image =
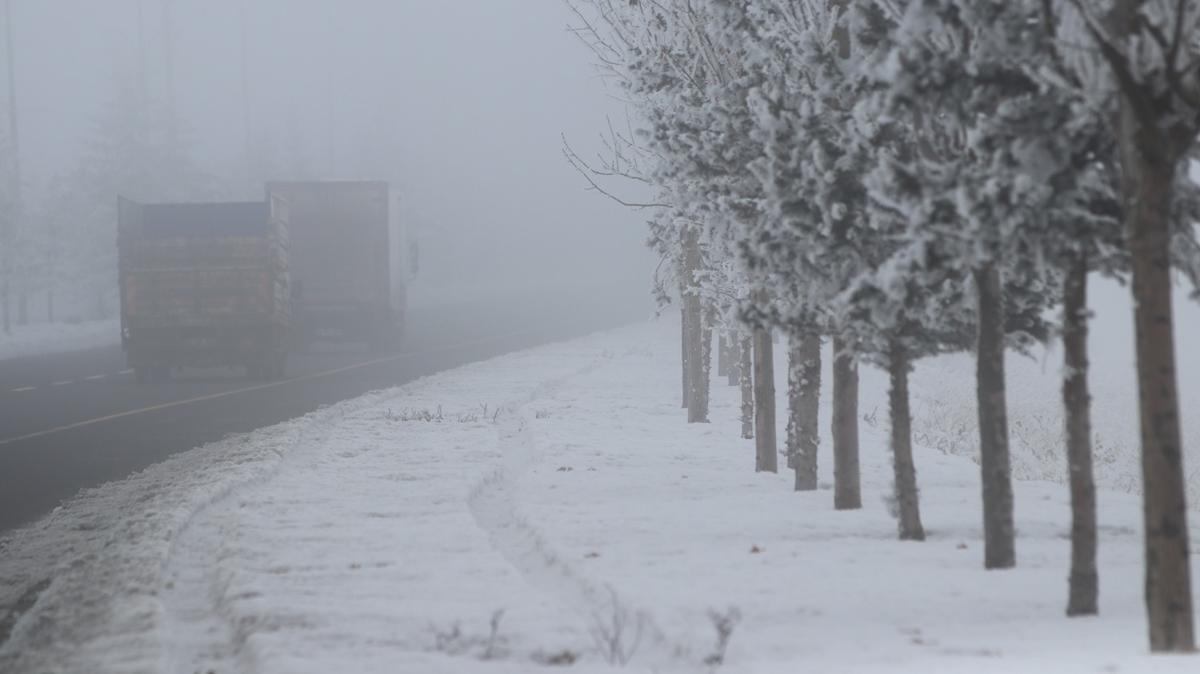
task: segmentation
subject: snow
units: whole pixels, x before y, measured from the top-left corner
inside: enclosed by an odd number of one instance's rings
[[[885,413],[862,425],[863,510],[834,512],[828,438],[822,438],[820,491],[793,494],[790,475],[754,474],[754,443],[739,438],[737,388],[714,384],[710,424],[687,425],[679,408],[678,323],[663,320],[518,353],[328,407],[295,421],[198,448],[132,477],[82,494],[30,528],[0,539],[0,606],[10,605],[53,570],[54,579],[16,623],[0,654],[3,672],[412,672],[417,673],[536,672],[554,657],[578,657],[570,672],[610,671],[603,650],[635,671],[703,672],[717,642],[710,612],[741,614],[720,671],[741,673],[828,672],[1191,671],[1195,658],[1147,656],[1142,600],[1140,500],[1134,494],[1101,491],[1101,617],[1064,618],[1068,561],[1068,494],[1062,485],[1040,480],[1016,483],[1019,568],[1000,572],[983,571],[978,467],[968,457],[916,447],[927,543],[900,543],[885,501],[891,481]],[[936,360],[917,368],[913,393],[931,396],[956,366]],[[867,417],[884,394],[882,373],[863,369],[863,410]]]
[[[119,320],[88,321],[75,323],[45,323],[20,326],[15,324],[10,335],[0,334],[0,360],[36,355],[59,353],[114,345],[120,342]]]

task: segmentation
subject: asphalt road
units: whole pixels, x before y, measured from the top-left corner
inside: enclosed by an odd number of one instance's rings
[[[353,345],[315,347],[311,353],[289,356],[287,378],[276,382],[256,382],[233,370],[186,371],[169,382],[138,385],[118,347],[0,361],[0,531],[7,531],[44,515],[79,490],[122,478],[176,453],[237,433],[246,432],[302,415],[318,407],[474,361],[634,321],[645,316],[645,312],[624,303],[546,293],[502,302],[491,301],[411,309],[405,346],[396,354],[371,354]]]

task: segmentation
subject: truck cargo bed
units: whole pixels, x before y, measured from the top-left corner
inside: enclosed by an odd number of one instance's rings
[[[141,205],[122,198],[119,205],[119,271],[123,343],[131,366],[160,374],[165,369],[182,366],[242,365],[257,374],[280,374],[290,317],[289,266],[286,206],[281,200],[243,203]]]
[[[293,310],[293,339],[302,344],[315,340],[348,340],[383,346],[396,343],[402,330],[404,314],[404,276],[394,261],[394,248],[402,243],[394,230],[395,218],[390,208],[390,193],[388,183],[368,181],[330,182],[274,182],[267,185],[268,194],[286,199],[289,210],[289,229],[291,240],[291,267]]]

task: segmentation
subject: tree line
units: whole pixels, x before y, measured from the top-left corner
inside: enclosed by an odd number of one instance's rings
[[[1192,651],[1194,643],[1186,502],[1172,323],[1172,275],[1200,279],[1194,224],[1200,216],[1197,186],[1186,176],[1200,124],[1200,5],[1180,0],[569,0],[574,30],[632,109],[628,126],[608,129],[604,154],[592,161],[565,147],[567,157],[598,191],[649,214],[650,242],[663,261],[654,283],[662,299],[678,298],[682,322],[682,398],[689,422],[707,422],[713,335],[717,335],[717,370],[741,384],[743,437],[756,439],[756,471],[777,471],[773,333],[787,337],[786,460],[798,490],[816,490],[822,340],[832,343],[834,507],[859,509],[858,369],[864,363],[887,371],[898,538],[924,540],[917,469],[913,455],[908,379],[914,362],[943,352],[975,352],[985,569],[1008,569],[1017,563],[1003,355],[1060,336],[1063,344],[1062,391],[1072,516],[1067,615],[1098,613],[1097,522],[1090,425],[1087,277],[1095,272],[1129,282],[1134,302],[1145,530],[1145,594],[1151,650]]]

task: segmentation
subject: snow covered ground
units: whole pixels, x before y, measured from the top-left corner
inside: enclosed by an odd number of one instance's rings
[[[12,333],[8,335],[0,334],[0,360],[25,356],[65,352],[112,345],[120,342],[120,329],[118,319],[102,321],[87,321],[76,323],[44,323],[21,326],[12,325]]]
[[[773,674],[787,672],[1194,672],[1200,659],[1147,656],[1143,622],[1139,499],[1125,492],[1101,492],[1101,618],[1065,619],[1068,513],[1066,489],[1047,480],[1017,483],[1019,569],[999,573],[982,570],[978,469],[967,450],[946,453],[920,446],[916,453],[928,542],[899,543],[885,503],[891,481],[886,436],[882,375],[863,371],[863,510],[833,512],[828,439],[822,441],[822,490],[797,495],[788,475],[755,474],[752,442],[738,439],[736,389],[717,385],[710,425],[685,425],[678,405],[677,324],[665,320],[507,356],[323,409],[299,420],[192,450],[120,483],[87,492],[32,527],[0,539],[0,606],[22,605],[21,614],[0,615],[0,672],[529,673],[571,663],[571,671],[599,672],[626,661],[629,671],[704,672],[713,668],[721,618],[735,622],[720,672]],[[914,378],[921,410],[955,422],[958,408],[937,410],[938,393],[958,366],[936,360]]]

